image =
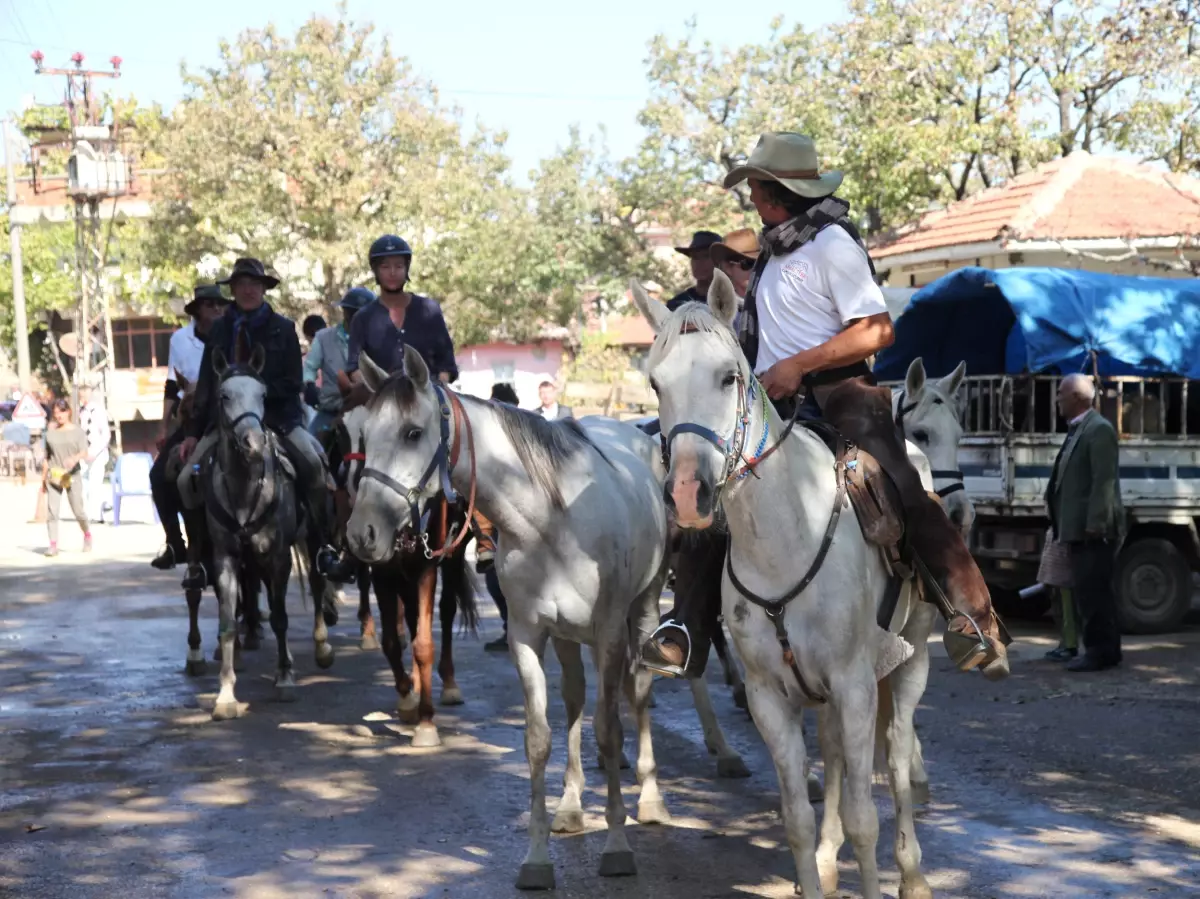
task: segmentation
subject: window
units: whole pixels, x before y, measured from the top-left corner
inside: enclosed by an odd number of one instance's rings
[[[168,363],[170,336],[177,329],[163,319],[145,318],[132,318],[112,321],[114,360],[116,369],[153,368],[165,368]]]
[[[493,380],[497,383],[513,383],[515,376],[515,362],[511,361],[505,361],[503,362],[493,362],[492,367]]]

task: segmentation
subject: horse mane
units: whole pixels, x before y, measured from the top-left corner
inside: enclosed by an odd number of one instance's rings
[[[557,509],[566,508],[560,487],[560,480],[566,465],[582,451],[589,447],[598,450],[576,419],[550,421],[535,413],[501,403],[489,403],[494,413],[526,472]]]
[[[243,362],[234,362],[229,364],[224,372],[220,376],[218,383],[223,383],[231,378],[240,377],[249,377],[260,382],[264,382],[262,376],[247,364]]]
[[[689,302],[683,304],[665,320],[656,337],[648,355],[648,365],[652,368],[662,362],[664,358],[672,352],[677,342],[683,335],[693,333],[707,333],[716,335],[740,363],[744,365],[744,357],[736,337],[732,329],[718,318],[707,304],[695,302]]]

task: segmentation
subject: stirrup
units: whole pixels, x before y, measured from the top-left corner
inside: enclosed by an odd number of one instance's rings
[[[690,665],[692,649],[692,640],[685,624],[672,620],[667,620],[659,625],[641,647],[642,655],[640,663],[643,667],[655,673],[670,677],[687,677],[687,671]],[[683,665],[679,666],[662,659],[646,659],[647,646],[654,642],[665,629],[672,627],[682,632],[688,640]]]
[[[316,556],[316,566],[318,573],[330,581],[337,583],[355,583],[357,574],[354,566],[348,563],[338,551],[329,545],[325,545],[318,552]]]
[[[989,638],[985,635],[972,617],[955,609],[955,614],[947,621],[947,625],[956,618],[965,618],[975,631],[975,638],[963,632],[949,630],[948,625],[943,634],[943,645],[950,659],[960,671],[969,671],[983,664],[995,651]]]
[[[188,565],[185,575],[181,582],[181,587],[187,590],[203,590],[208,586],[207,579],[207,573],[203,565],[199,563],[193,563]]]

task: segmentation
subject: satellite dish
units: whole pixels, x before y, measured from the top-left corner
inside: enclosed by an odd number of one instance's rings
[[[60,336],[58,340],[58,345],[61,352],[65,355],[71,358],[76,358],[78,351],[78,335],[73,332],[69,332]]]

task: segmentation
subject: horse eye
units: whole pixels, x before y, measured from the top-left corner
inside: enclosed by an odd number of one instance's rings
[[[415,443],[419,441],[423,433],[420,428],[410,428],[405,434],[405,439],[411,443]]]
[[[728,388],[734,385],[737,379],[736,373],[730,373],[726,374],[722,379],[721,384],[722,388]]]
[[[914,432],[913,437],[914,441],[918,443],[927,443],[929,438],[928,432],[924,430],[918,430]]]
[[[934,403],[936,405],[943,405],[944,403],[943,399],[937,398],[935,396]]]

